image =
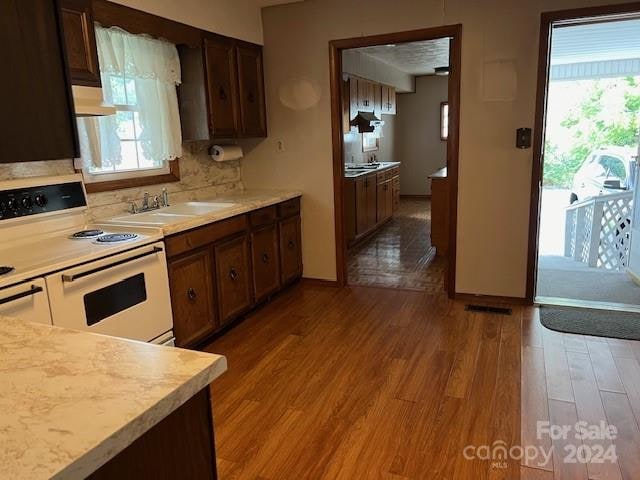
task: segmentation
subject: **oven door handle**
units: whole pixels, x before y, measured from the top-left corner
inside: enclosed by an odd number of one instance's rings
[[[12,302],[38,293],[43,292],[43,288],[32,284],[31,289],[26,291],[15,294],[8,297],[2,298],[0,300],[0,305]]]
[[[62,274],[62,281],[68,283],[74,282],[76,280],[123,264],[128,263],[132,261],[140,259],[144,257],[158,253],[164,250],[160,247],[155,246],[152,250],[134,256],[99,267],[79,273],[75,274]]]

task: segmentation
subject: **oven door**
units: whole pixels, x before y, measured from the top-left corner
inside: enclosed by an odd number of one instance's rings
[[[34,280],[10,287],[0,289],[0,315],[18,318],[22,320],[52,325],[46,285],[44,278],[39,278]]]
[[[148,342],[172,329],[172,317],[166,260],[163,243],[156,243],[47,276],[46,280],[54,325]]]

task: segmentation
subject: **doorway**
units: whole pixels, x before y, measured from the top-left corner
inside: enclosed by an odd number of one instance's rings
[[[638,141],[640,110],[640,16],[637,5],[625,5],[542,14],[542,20],[532,198],[532,222],[529,257],[528,295],[530,300],[542,304],[640,311],[640,234],[634,235],[636,228],[634,209],[638,177]]]
[[[334,41],[330,42],[336,244],[336,264],[338,283],[414,289],[432,292],[445,290],[453,297],[455,289],[455,240],[457,201],[458,131],[460,82],[460,53],[461,27],[456,25],[422,30]],[[433,155],[437,165],[415,165],[411,167],[410,162],[397,162],[399,154],[394,145],[399,125],[403,134],[411,127],[410,113],[401,105],[414,103],[403,99],[403,95],[417,95],[418,89],[430,82],[444,86],[444,92],[433,108],[425,108],[424,114],[431,117],[437,125],[432,143],[440,146],[442,156]],[[448,222],[438,227],[446,232],[445,246],[440,249],[446,256],[437,257],[431,241],[432,201],[428,187],[431,176],[445,167],[448,188],[440,194],[438,210],[446,210]],[[428,71],[412,71],[407,65],[407,58],[415,60],[421,50],[439,51],[439,55],[432,55]],[[411,85],[402,92],[403,75],[379,75],[390,65],[410,78]],[[389,87],[394,91],[391,97],[388,92]],[[409,141],[401,144],[408,147]]]

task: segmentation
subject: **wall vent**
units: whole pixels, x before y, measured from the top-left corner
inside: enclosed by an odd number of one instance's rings
[[[497,314],[504,315],[512,315],[512,309],[510,308],[481,305],[468,304],[464,306],[466,311]]]

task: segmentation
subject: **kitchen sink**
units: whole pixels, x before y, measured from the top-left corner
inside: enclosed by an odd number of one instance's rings
[[[232,208],[238,204],[232,203],[204,202],[184,202],[159,209],[141,213],[126,215],[110,219],[108,223],[126,225],[159,226],[168,225],[185,221],[197,216],[210,214],[215,212]]]
[[[193,201],[191,202],[186,202],[173,205],[160,209],[164,213],[184,215],[203,215],[230,208],[234,207],[236,204],[232,203],[202,202]]]

